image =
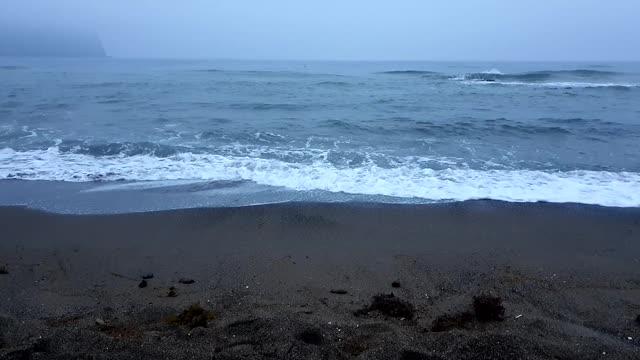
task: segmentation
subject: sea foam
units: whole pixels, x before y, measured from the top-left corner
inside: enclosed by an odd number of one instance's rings
[[[408,163],[390,168],[369,164],[358,167],[338,167],[322,159],[307,163],[290,163],[274,159],[206,154],[180,153],[165,157],[147,155],[94,157],[90,155],[60,152],[55,146],[46,150],[18,151],[7,149],[0,150],[0,179],[51,180],[81,182],[100,180],[161,181],[172,180],[231,181],[250,181],[258,184],[304,191],[318,190],[339,193],[388,196],[402,198],[417,198],[432,201],[459,201],[473,199],[490,199],[520,202],[548,201],[553,202],[571,202],[626,207],[640,206],[640,173],[595,171],[484,170],[448,168],[437,170],[422,167]]]

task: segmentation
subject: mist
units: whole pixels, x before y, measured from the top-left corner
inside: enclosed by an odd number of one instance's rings
[[[43,0],[5,1],[1,4],[0,22],[10,26],[49,27],[65,27],[98,33],[108,55],[115,57],[140,58],[209,58],[331,60],[640,60],[640,47],[634,45],[640,36],[640,24],[637,20],[640,4],[637,0],[614,0],[606,2],[595,0],[536,1],[474,0],[425,1],[417,0],[384,1],[380,0],[324,1],[264,0],[175,1],[73,0],[56,2]]]

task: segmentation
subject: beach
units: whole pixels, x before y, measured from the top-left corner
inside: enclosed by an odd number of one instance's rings
[[[571,204],[519,203],[478,200],[443,204],[422,205],[288,203],[229,208],[205,208],[107,215],[63,215],[19,207],[0,207],[0,359],[13,359],[520,359],[638,359],[640,353],[640,209]]]
[[[640,360],[640,47],[631,46],[640,35],[640,1],[571,2],[501,1],[296,2],[292,1],[3,1],[0,13],[0,360],[240,360],[370,360]]]

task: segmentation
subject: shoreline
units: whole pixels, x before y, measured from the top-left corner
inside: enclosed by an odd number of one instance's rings
[[[121,214],[197,208],[246,207],[287,203],[292,204],[308,203],[313,204],[345,204],[352,206],[367,204],[398,205],[442,205],[472,202],[485,202],[529,204],[554,204],[580,206],[597,206],[629,209],[640,208],[640,201],[635,201],[635,191],[624,186],[617,189],[618,195],[611,197],[599,191],[594,192],[584,189],[570,196],[557,196],[553,194],[564,191],[562,187],[550,193],[546,190],[536,195],[518,196],[498,193],[492,197],[490,190],[484,197],[477,194],[453,193],[448,198],[435,188],[433,196],[422,196],[416,193],[411,196],[387,195],[382,192],[356,192],[328,190],[296,190],[290,187],[260,184],[249,180],[222,180],[218,181],[198,180],[117,181],[66,181],[2,179],[0,183],[0,206],[24,206],[50,212],[72,214]],[[513,190],[519,192],[516,186]]]
[[[350,359],[484,359],[597,359],[633,359],[640,355],[640,259],[640,209],[571,204],[519,203],[479,200],[455,203],[420,205],[329,203],[289,203],[229,208],[206,208],[109,215],[69,215],[49,213],[20,207],[0,207],[0,228],[4,229],[0,246],[0,263],[8,272],[0,276],[0,305],[0,358],[78,358],[82,356],[104,359],[168,358],[173,359],[299,358]],[[204,309],[194,320],[187,308],[196,302]]]

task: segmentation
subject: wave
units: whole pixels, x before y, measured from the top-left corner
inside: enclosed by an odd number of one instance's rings
[[[57,146],[58,151],[63,154],[74,154],[89,155],[97,157],[104,156],[114,156],[127,157],[139,155],[149,155],[159,157],[167,157],[188,149],[182,147],[163,145],[147,142],[129,142],[101,144],[89,144],[79,141],[62,141]]]
[[[193,71],[198,72],[205,72],[210,73],[223,72],[223,70],[215,69],[198,69]]]
[[[372,132],[374,129],[354,123],[341,120],[337,120],[327,120],[322,122],[321,127],[333,128],[342,131],[347,131],[352,133],[355,132]]]
[[[574,89],[572,88],[591,89],[616,90],[620,90],[625,91],[640,87],[640,84],[626,83],[595,83],[573,82],[554,82],[538,84],[525,83],[511,82],[503,82],[498,84],[507,85],[534,86],[558,89]]]
[[[254,134],[254,138],[259,141],[264,142],[270,143],[277,142],[281,142],[285,140],[285,136],[278,134],[270,132],[257,132]]]
[[[2,65],[1,67],[0,65],[0,70],[20,70],[27,69],[27,67],[16,65]]]
[[[230,104],[229,107],[233,109],[240,110],[252,110],[256,111],[279,110],[294,111],[305,110],[308,106],[304,104],[298,105],[299,104],[281,103],[238,103],[236,104]]]
[[[343,75],[327,73],[316,73],[304,71],[278,70],[233,70],[211,69],[196,69],[195,72],[218,73],[223,73],[233,75],[257,75],[261,76],[268,77],[274,76],[279,77],[283,76],[296,78],[313,77],[323,76],[337,78],[341,78],[345,76]]]
[[[555,135],[560,136],[566,135],[591,136],[596,134],[622,136],[629,134],[635,135],[640,129],[636,127],[626,126],[612,122],[595,119],[585,119],[581,118],[561,119],[541,118],[536,121],[526,122],[510,120],[504,118],[441,123],[426,121],[418,121],[410,130],[435,137],[450,136],[476,136],[497,135],[527,137],[540,135],[545,136]]]
[[[351,83],[338,81],[324,81],[322,82],[316,83],[316,85],[323,86],[337,86],[341,87],[344,86],[348,86],[352,85]]]
[[[69,109],[73,106],[72,105],[67,103],[40,103],[33,106],[37,110],[65,110]]]
[[[396,70],[392,71],[377,72],[378,74],[389,75],[401,76],[405,76],[410,77],[408,76],[416,77],[432,79],[447,79],[451,77],[447,75],[437,72],[432,71],[416,70]]]
[[[419,70],[395,70],[393,71],[386,71],[380,72],[380,74],[399,75],[434,75],[439,74],[438,72]]]
[[[0,107],[6,109],[11,109],[20,107],[24,103],[17,101],[8,101],[0,103]]]
[[[100,100],[96,101],[96,103],[101,104],[107,104],[105,105],[114,104],[118,104],[123,103],[128,101],[125,99],[102,99],[104,100]]]
[[[31,128],[27,126],[23,126],[18,129],[18,128],[11,126],[2,126],[0,129],[0,141],[9,141],[19,139],[29,138],[38,136],[36,130]]]
[[[552,202],[571,202],[611,206],[634,207],[640,206],[640,173],[626,172],[586,171],[490,170],[458,169],[446,169],[436,170],[407,164],[391,168],[382,168],[370,163],[357,167],[337,167],[325,160],[318,160],[311,163],[287,163],[280,160],[183,152],[164,157],[142,154],[125,157],[117,155],[98,157],[85,154],[63,152],[57,146],[45,150],[17,151],[6,148],[0,151],[0,179],[51,180],[81,182],[101,180],[161,181],[168,180],[239,181],[250,181],[258,184],[304,191],[315,191],[425,199],[431,201],[459,201],[473,199],[490,199],[519,202],[547,201]]]
[[[130,82],[126,81],[106,81],[102,82],[80,83],[71,84],[72,89],[94,89],[111,88],[126,87],[131,88],[148,87],[152,83],[143,81]]]
[[[522,73],[508,74],[503,73],[496,69],[478,73],[470,73],[452,77],[457,80],[466,80],[492,82],[502,81],[525,82],[539,82],[556,79],[601,79],[623,74],[616,72],[587,69],[565,70],[549,70],[526,72]]]
[[[558,82],[535,82],[513,81],[481,80],[466,80],[462,83],[474,85],[493,85],[516,86],[523,86],[556,89],[572,89],[576,88],[581,89],[604,90],[611,90],[628,91],[636,88],[640,88],[640,83],[603,83],[581,82],[564,81]]]
[[[576,125],[585,125],[606,126],[616,126],[621,124],[613,122],[595,118],[594,119],[578,118],[540,118],[537,120],[543,122],[556,123]]]
[[[421,121],[416,124],[411,130],[431,136],[470,136],[474,135],[479,136],[483,134],[492,135],[498,135],[496,134],[525,137],[536,135],[568,135],[573,134],[571,130],[558,126],[551,126],[529,125],[520,123],[518,124],[493,124],[489,122],[482,124],[475,124],[468,122],[461,122],[446,124],[439,124]]]

